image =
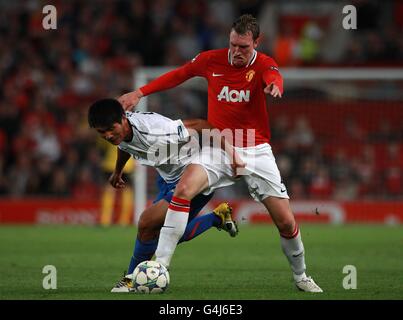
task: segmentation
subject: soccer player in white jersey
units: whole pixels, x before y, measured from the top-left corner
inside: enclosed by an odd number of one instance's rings
[[[140,262],[151,259],[157,249],[158,237],[160,230],[164,223],[166,213],[170,202],[175,201],[173,197],[173,191],[187,165],[197,157],[198,145],[192,144],[188,128],[195,128],[197,132],[205,128],[211,128],[207,121],[199,121],[189,120],[184,123],[180,120],[175,121],[153,112],[125,112],[119,102],[113,99],[105,99],[95,102],[90,108],[88,114],[88,120],[90,127],[94,128],[103,138],[112,144],[118,146],[118,155],[115,169],[109,180],[113,187],[122,188],[126,185],[122,178],[123,168],[132,154],[139,163],[155,167],[160,176],[158,181],[159,193],[152,206],[146,209],[140,216],[137,236],[134,251],[129,264],[127,275],[117,283],[111,292],[130,292],[132,286],[130,274]],[[206,231],[213,226],[226,231],[233,237],[238,233],[237,224],[231,218],[232,208],[226,203],[221,203],[212,213],[196,216],[213,195],[214,186],[205,194],[200,194],[193,198],[190,204],[190,210],[184,231],[176,242],[188,241]],[[232,168],[228,167],[227,174],[232,175]],[[194,153],[189,157],[189,150]],[[217,150],[222,154],[224,150]]]
[[[231,130],[236,137],[236,130],[243,130],[243,139],[237,140],[233,142],[245,163],[248,174],[243,177],[254,200],[261,202],[267,209],[278,229],[280,236],[282,250],[289,261],[297,289],[308,292],[322,292],[321,288],[305,273],[306,269],[303,244],[300,230],[289,205],[289,198],[286,188],[283,183],[272,152],[270,137],[269,119],[266,102],[266,94],[274,98],[281,97],[283,93],[283,80],[276,62],[270,57],[256,50],[260,32],[258,22],[253,16],[246,14],[238,18],[232,25],[229,35],[229,47],[215,50],[204,51],[182,66],[155,79],[146,85],[122,96],[118,99],[126,110],[130,110],[144,96],[174,87],[191,78],[197,76],[205,78],[208,83],[208,122],[220,130]],[[195,176],[204,182],[208,179],[200,168],[194,167],[192,172],[182,178],[182,184],[178,184],[175,196],[188,201],[192,195],[188,186],[195,186]],[[248,140],[247,133],[250,129],[254,130],[255,136],[253,140]],[[252,168],[250,161],[255,162]]]

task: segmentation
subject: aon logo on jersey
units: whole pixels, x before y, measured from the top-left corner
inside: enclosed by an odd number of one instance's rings
[[[218,101],[220,101],[224,100],[228,102],[249,102],[250,100],[250,90],[239,90],[241,91],[235,90],[229,90],[229,86],[224,86],[221,91],[219,95],[217,97]]]

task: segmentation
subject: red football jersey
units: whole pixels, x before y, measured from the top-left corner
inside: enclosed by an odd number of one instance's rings
[[[276,63],[273,59],[259,52],[255,51],[248,65],[241,68],[234,67],[230,62],[229,48],[202,52],[183,66],[156,79],[140,89],[145,95],[173,87],[194,76],[200,76],[206,78],[208,82],[208,121],[215,127],[221,130],[227,129],[231,130],[237,146],[252,146],[270,142],[270,135],[269,122],[264,89],[269,83],[275,83],[283,92],[283,82]],[[237,139],[241,134],[243,139]]]

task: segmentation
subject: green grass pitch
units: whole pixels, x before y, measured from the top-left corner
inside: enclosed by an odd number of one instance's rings
[[[308,294],[297,291],[293,284],[289,267],[280,247],[278,234],[274,226],[268,225],[247,226],[241,224],[239,236],[231,239],[224,231],[219,232],[215,228],[189,242],[178,245],[170,267],[171,284],[167,292],[161,295],[111,294],[110,290],[128,266],[136,233],[136,228],[112,227],[108,228],[73,226],[0,226],[0,299],[40,299],[71,299],[75,300],[96,299],[128,299],[132,300],[151,299],[197,299],[227,300],[330,299],[344,300],[361,299],[403,299],[403,228],[399,226],[353,225],[339,226],[302,224],[301,228],[306,252],[307,271],[324,290],[324,294]],[[45,290],[42,286],[43,277],[42,270],[45,265],[54,265],[57,270],[57,290]],[[342,268],[346,265],[354,265],[357,270],[357,290],[345,290],[342,285],[345,275]]]

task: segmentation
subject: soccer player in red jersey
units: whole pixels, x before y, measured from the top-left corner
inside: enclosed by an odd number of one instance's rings
[[[290,264],[297,289],[308,292],[322,292],[321,288],[305,272],[304,248],[299,228],[292,213],[286,188],[283,183],[271,149],[269,121],[266,103],[266,94],[281,98],[283,91],[283,81],[275,60],[256,50],[260,30],[256,19],[250,15],[243,15],[233,23],[229,36],[229,48],[206,51],[201,53],[184,65],[159,77],[145,86],[118,98],[125,109],[130,109],[137,105],[140,99],[144,96],[174,87],[195,76],[204,77],[208,82],[208,122],[214,127],[231,133],[232,141],[243,162],[234,166],[240,168],[245,164],[243,177],[248,186],[251,196],[265,206],[279,230],[282,249]],[[195,194],[207,187],[212,180],[219,178],[223,186],[229,185],[218,167],[216,176],[209,175],[199,166],[192,164],[187,168],[176,187],[174,196],[182,201],[178,204],[171,204],[167,214],[168,221],[175,224],[175,213],[183,211],[182,207],[190,201]],[[162,228],[160,235],[160,242],[156,254],[159,261],[168,264],[173,253],[175,239],[180,236],[165,235]],[[164,243],[171,241],[171,246],[164,246]]]

